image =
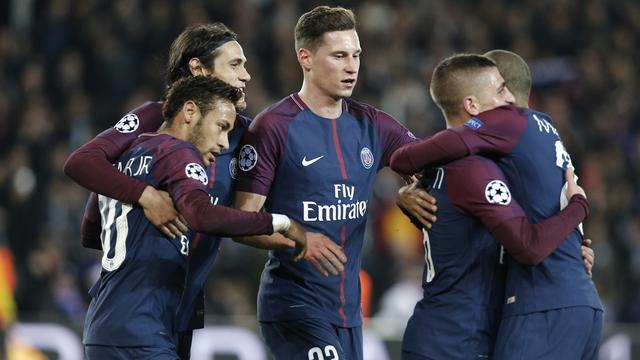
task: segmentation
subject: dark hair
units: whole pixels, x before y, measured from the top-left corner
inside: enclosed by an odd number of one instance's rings
[[[485,56],[472,54],[458,54],[445,59],[437,65],[433,73],[430,88],[430,92],[434,101],[443,112],[447,116],[457,115],[460,110],[460,105],[463,97],[469,94],[473,90],[469,85],[475,81],[475,71],[486,68],[496,67],[495,62]]]
[[[182,108],[185,102],[192,100],[197,106],[204,117],[215,105],[218,100],[229,100],[234,106],[242,95],[242,91],[238,88],[232,86],[221,80],[214,77],[204,76],[190,76],[178,80],[167,90],[166,97],[162,111],[166,121],[171,124],[176,115]]]
[[[223,24],[218,22],[216,23],[196,25],[187,28],[175,39],[170,48],[166,80],[168,88],[178,80],[192,75],[189,69],[189,60],[195,57],[205,66],[212,68],[214,59],[217,55],[217,49],[222,45],[230,41],[236,41],[237,35]]]
[[[351,10],[339,7],[318,6],[300,17],[295,27],[295,49],[306,48],[313,52],[318,48],[322,40],[323,35],[328,32],[338,31],[351,30],[356,28],[356,19],[354,14]]]

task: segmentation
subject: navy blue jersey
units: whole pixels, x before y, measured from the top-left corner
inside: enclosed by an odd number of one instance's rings
[[[189,266],[184,294],[178,313],[178,330],[185,331],[204,327],[204,297],[203,286],[216,258],[221,241],[219,237],[207,236],[200,234],[196,234],[192,242],[195,251],[190,252]],[[248,117],[237,114],[234,128],[229,134],[229,148],[221,152],[215,159],[215,165],[208,169],[209,180],[208,188],[214,204],[226,206],[230,206],[237,172],[237,155],[240,142],[251,121]],[[162,102],[145,102],[144,104],[132,110],[126,115],[113,127],[97,136],[114,144],[122,152],[129,148],[140,134],[148,132],[154,132],[160,127],[164,120],[162,114]]]
[[[512,188],[514,196],[522,206],[530,222],[536,223],[552,216],[561,209],[561,203],[566,204],[564,192],[565,180],[565,171],[571,164],[571,159],[548,115],[528,109],[507,106],[488,111],[472,119],[464,126],[454,129],[472,153],[482,152],[498,156],[497,163],[504,172]],[[522,314],[573,306],[590,306],[597,309],[602,308],[595,286],[585,271],[581,255],[581,245],[583,238],[580,229],[575,229],[563,243],[538,266],[523,266],[510,258],[505,293],[504,315]]]
[[[102,272],[99,280],[91,291],[93,298],[86,316],[84,335],[84,343],[89,345],[173,347],[175,336],[178,305],[183,295],[188,257],[190,250],[191,232],[179,239],[168,239],[147,220],[141,208],[100,195],[99,202],[102,224]],[[144,134],[134,143],[131,149],[123,154],[114,165],[126,175],[135,177],[170,193],[173,199],[179,199],[182,195],[195,190],[208,192],[208,176],[200,153],[193,145],[164,134]]]
[[[438,359],[466,359],[487,357],[491,354],[498,326],[504,286],[504,266],[500,264],[501,258],[500,246],[489,232],[507,220],[523,216],[523,212],[519,205],[513,201],[505,177],[496,164],[486,158],[471,156],[448,164],[434,170],[427,189],[438,201],[438,219],[428,231],[424,230],[425,262],[423,277],[424,298],[417,303],[413,314],[408,323],[403,340],[403,351]]]
[[[208,275],[212,268],[219,249],[221,238],[197,233],[192,242],[193,250],[190,254],[189,264],[185,289],[178,313],[178,331],[186,331],[204,327],[204,292],[203,288]],[[212,197],[213,203],[217,205],[230,206],[237,176],[237,158],[240,142],[251,121],[248,117],[238,115],[232,132],[229,133],[229,148],[223,151],[216,157],[214,166],[210,166],[209,181],[209,193]]]
[[[304,225],[307,230],[322,233],[342,246],[348,259],[342,275],[324,277],[306,261],[294,262],[290,259],[292,250],[271,251],[261,281],[258,303],[258,316],[260,321],[279,321],[306,318],[323,318],[337,326],[350,327],[361,325],[359,274],[363,239],[370,198],[376,173],[388,164],[390,156],[398,147],[415,140],[412,134],[389,115],[377,109],[350,99],[343,100],[342,114],[336,119],[323,118],[314,114],[294,93],[265,110],[254,121],[248,131],[239,156],[240,171],[237,190],[267,196],[265,207],[267,211],[285,214]]]

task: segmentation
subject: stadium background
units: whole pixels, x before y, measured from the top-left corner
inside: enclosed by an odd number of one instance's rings
[[[69,153],[101,130],[116,123],[128,110],[147,99],[161,99],[164,69],[169,44],[186,25],[221,20],[239,34],[252,78],[247,88],[249,107],[244,114],[253,116],[274,101],[300,88],[301,76],[293,48],[293,28],[299,15],[319,4],[340,5],[356,10],[363,53],[362,65],[354,97],[387,110],[421,137],[443,128],[443,118],[429,98],[426,86],[434,65],[443,58],[457,52],[482,52],[499,47],[517,52],[531,65],[534,83],[532,107],[551,114],[577,167],[581,183],[588,193],[592,211],[584,226],[596,253],[594,279],[606,308],[606,334],[622,336],[602,358],[626,359],[627,340],[633,344],[633,357],[640,358],[638,346],[640,314],[640,127],[638,101],[640,40],[640,2],[630,0],[424,1],[323,1],[246,0],[222,1],[116,0],[4,0],[0,5],[0,249],[0,327],[6,328],[15,315],[10,298],[13,292],[19,323],[56,323],[74,331],[81,329],[88,300],[86,292],[99,273],[98,253],[79,247],[79,227],[87,192],[67,179],[60,170]],[[371,275],[370,329],[387,341],[390,358],[397,358],[397,340],[420,292],[419,281],[423,260],[420,239],[392,205],[398,179],[389,172],[383,172],[378,179],[371,209],[363,268]],[[226,241],[207,286],[209,323],[255,328],[255,294],[265,254]],[[25,342],[14,330],[13,343]]]

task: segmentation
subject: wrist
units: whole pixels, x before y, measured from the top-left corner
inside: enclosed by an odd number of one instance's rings
[[[272,220],[273,230],[274,232],[283,233],[288,231],[291,225],[291,222],[288,216],[280,214],[272,214]]]
[[[153,187],[145,183],[141,182],[137,184],[136,183],[136,187],[133,191],[135,192],[136,196],[136,203],[139,205],[144,207],[145,199],[146,201],[147,197],[151,191],[156,190]]]

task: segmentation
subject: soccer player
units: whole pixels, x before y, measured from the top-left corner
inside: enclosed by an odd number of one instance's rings
[[[567,171],[569,206],[558,214],[534,225],[530,224],[522,209],[513,199],[503,173],[491,159],[478,156],[470,156],[429,171],[429,175],[422,178],[422,182],[435,196],[439,205],[438,220],[430,230],[424,230],[425,264],[423,275],[424,298],[417,303],[405,332],[402,347],[404,360],[491,358],[498,326],[504,286],[504,271],[499,243],[516,259],[523,264],[535,265],[552,252],[587,215],[588,205],[582,189],[576,185],[571,171]],[[514,100],[495,64],[488,58],[477,55],[458,55],[444,60],[435,68],[430,87],[432,97],[443,111],[448,128],[466,124],[471,112],[488,110],[500,105],[506,105]],[[452,77],[465,80],[452,83]]]
[[[148,219],[168,236],[181,236],[185,228],[178,217],[168,193],[157,190],[150,184],[133,177],[129,177],[114,169],[112,164],[140,134],[157,130],[163,123],[162,102],[146,102],[123,117],[114,127],[107,130],[71,154],[64,168],[65,173],[81,185],[95,192],[126,203],[137,204],[143,208]],[[186,29],[177,37],[171,46],[167,71],[167,87],[182,78],[193,76],[213,76],[243,90],[243,96],[236,105],[237,110],[243,110],[246,106],[244,91],[246,84],[251,78],[245,67],[246,61],[241,45],[237,42],[237,35],[221,23],[195,25]],[[182,360],[189,358],[193,330],[204,327],[204,283],[213,265],[220,243],[219,238],[208,241],[194,241],[200,251],[193,251],[189,263],[185,293],[178,315],[178,327],[180,331],[178,351]],[[238,113],[234,128],[229,135],[229,148],[220,152],[209,174],[209,186],[214,204],[229,205],[237,171],[237,150],[239,142],[251,120]],[[254,246],[267,247],[280,246],[293,247],[293,241],[280,236],[275,244],[249,244]],[[83,246],[101,249],[100,242],[86,242],[97,237],[85,233]],[[97,198],[94,194],[87,207],[97,207]],[[325,241],[311,232],[306,235],[320,242]],[[327,246],[335,246],[335,251],[341,252],[331,241],[326,241]],[[96,227],[84,226],[83,232],[88,232]],[[341,264],[334,264],[340,270]]]
[[[101,277],[91,291],[93,298],[87,313],[83,338],[87,359],[119,358],[154,359],[178,359],[175,343],[176,313],[184,289],[188,258],[195,234],[190,232],[178,239],[169,239],[150,223],[140,208],[100,195],[99,198],[103,255]],[[205,170],[222,150],[228,148],[228,132],[233,128],[236,117],[235,105],[242,95],[242,91],[212,77],[197,76],[178,80],[169,90],[162,110],[168,125],[161,132],[142,134],[115,163],[114,167],[125,174],[142,180],[170,193],[179,211],[194,231],[217,236],[231,236],[282,233],[296,242],[295,259],[303,257],[306,244],[305,231],[300,225],[283,215],[247,212],[215,205],[209,193],[209,178]]]
[[[72,153],[65,164],[64,172],[79,184],[92,191],[128,203],[141,205],[149,220],[168,236],[180,236],[185,229],[167,193],[158,191],[150,185],[132,177],[125,176],[112,167],[112,162],[119,157],[141,133],[157,131],[163,123],[162,103],[148,101],[126,114],[114,127],[106,130],[95,138]],[[195,25],[184,30],[171,45],[167,70],[167,88],[176,81],[187,76],[204,75],[214,76],[244,91],[246,84],[251,78],[245,67],[246,61],[241,45],[237,41],[237,35],[221,23]],[[230,148],[219,156],[216,162],[215,188],[219,193],[219,201],[223,203],[229,196],[232,178],[230,172],[234,173],[234,147],[250,122],[248,118],[238,114],[236,125],[230,136]],[[244,110],[246,102],[244,95],[237,105],[238,110]]]
[[[344,273],[339,277],[323,277],[311,269],[326,260],[315,258],[307,253],[306,261],[295,263],[290,260],[290,251],[272,250],[262,275],[258,303],[258,316],[263,337],[276,359],[362,359],[362,327],[359,274],[368,206],[376,173],[388,164],[391,154],[402,145],[415,140],[412,134],[389,115],[373,107],[349,98],[357,82],[361,51],[353,12],[340,7],[319,6],[302,15],[295,26],[295,47],[304,78],[300,91],[290,95],[263,111],[249,127],[239,157],[240,173],[237,186],[235,204],[242,210],[258,211],[264,206],[267,210],[286,214],[311,230],[320,232],[339,242],[348,258]],[[308,241],[309,250],[315,246]]]
[[[432,166],[475,153],[491,154],[508,179],[514,196],[532,222],[539,222],[555,213],[566,205],[564,171],[572,166],[571,160],[549,115],[526,108],[531,84],[531,79],[527,64],[515,54],[500,51],[489,55],[497,59],[509,87],[514,93],[519,107],[511,106],[501,107],[485,112],[475,111],[464,125],[449,129],[400,150],[392,157],[392,168],[402,173],[412,173],[424,167]],[[541,358],[592,359],[597,357],[602,326],[602,307],[595,286],[584,269],[581,257],[582,232],[576,228],[556,250],[536,266],[521,265],[512,256],[508,256],[508,269],[506,281],[503,313],[494,353],[496,359],[537,359]],[[462,80],[454,77],[453,82]]]

